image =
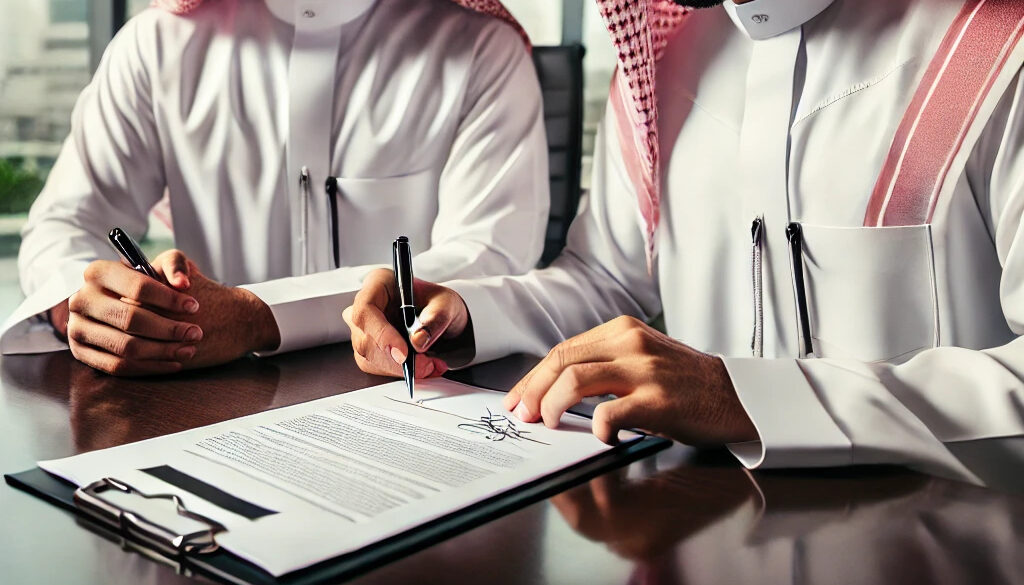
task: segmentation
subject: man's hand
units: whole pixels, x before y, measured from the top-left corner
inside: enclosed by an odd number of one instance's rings
[[[716,444],[756,440],[757,433],[740,403],[721,359],[695,350],[630,317],[620,317],[559,344],[509,392],[503,404],[525,423],[543,420],[548,427],[556,427],[562,414],[585,397],[613,394],[620,398],[597,405],[594,412],[593,433],[604,442],[615,443],[619,429],[636,428],[692,444]]]
[[[170,250],[157,257],[153,262],[154,269],[176,287],[181,286],[181,291],[191,295],[198,301],[200,308],[193,314],[176,316],[199,327],[203,336],[196,344],[194,357],[182,364],[185,369],[191,369],[222,364],[239,358],[253,351],[270,351],[280,346],[280,333],[271,309],[252,292],[241,288],[225,286],[206,277],[193,262],[178,250]]]
[[[222,286],[204,277],[195,265],[179,251],[172,250],[159,255],[152,265],[166,283],[155,280],[118,262],[96,260],[85,269],[85,285],[68,300],[67,337],[73,356],[98,370],[117,375],[142,375],[167,373],[229,361],[253,350],[275,348],[279,342],[277,327],[268,307],[248,291]],[[60,319],[60,306],[51,310],[51,321]]]
[[[402,377],[401,365],[405,360],[409,349],[398,329],[400,319],[394,272],[386,269],[379,269],[372,272],[364,279],[362,288],[355,298],[352,306],[343,311],[343,318],[350,328],[355,359],[361,370],[372,374]],[[442,286],[414,279],[414,297],[420,312],[418,316],[422,327],[412,333],[411,342],[417,352],[422,353],[432,350],[430,355],[416,359],[415,377],[422,378],[442,375],[450,366],[437,353],[464,353],[473,349],[472,328],[464,301],[457,293]]]

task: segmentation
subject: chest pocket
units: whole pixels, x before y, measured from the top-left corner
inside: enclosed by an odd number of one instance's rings
[[[386,178],[338,178],[337,226],[341,266],[378,263],[391,264],[391,241],[399,235],[407,235],[414,246],[414,253],[430,247],[431,231],[438,209],[438,177],[432,168],[418,173]]]
[[[933,245],[930,225],[887,227],[828,227],[803,224],[803,246],[808,308],[813,348],[816,356],[857,359],[861,361],[902,363],[923,350],[937,346],[939,333]]]

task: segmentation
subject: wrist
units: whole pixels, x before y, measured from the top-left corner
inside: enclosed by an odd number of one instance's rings
[[[247,350],[251,352],[270,351],[276,350],[280,345],[280,331],[272,311],[268,305],[252,292],[241,288],[233,289],[238,296],[244,312],[251,317],[242,321],[248,326],[248,330],[244,332],[246,337],[249,341]]]
[[[68,301],[66,300],[51,308],[47,313],[47,318],[54,330],[58,338],[63,341],[67,341],[67,335],[68,323],[70,314]]]
[[[757,430],[739,399],[734,384],[723,359],[718,356],[713,356],[714,365],[713,369],[715,378],[713,386],[721,389],[723,397],[723,402],[725,413],[725,427],[728,438],[725,443],[737,443],[758,440]]]

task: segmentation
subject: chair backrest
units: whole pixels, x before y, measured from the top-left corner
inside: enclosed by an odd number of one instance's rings
[[[548,143],[551,204],[544,249],[540,263],[545,266],[554,259],[565,245],[568,229],[575,216],[580,197],[583,121],[583,58],[585,50],[580,44],[559,46],[534,46],[533,58],[543,96],[544,118]]]

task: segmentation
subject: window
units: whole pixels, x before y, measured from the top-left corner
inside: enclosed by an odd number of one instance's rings
[[[0,185],[0,213],[25,212],[31,200],[20,185],[32,178],[43,180],[70,128],[70,115],[78,94],[90,79],[87,14],[85,0],[50,0],[46,2],[25,2],[21,0],[0,0],[0,9],[7,17],[0,24],[0,152],[0,163],[7,167],[6,178],[20,183]]]
[[[503,0],[503,3],[528,33],[533,44],[538,45],[557,45],[562,43],[562,24],[563,8],[562,3],[555,0]]]
[[[597,3],[592,0],[566,0],[562,2],[551,0],[503,0],[505,5],[527,31],[535,45],[555,45],[563,43],[563,36],[569,42],[576,38],[586,49],[584,64],[584,123],[582,177],[582,185],[585,190],[590,186],[595,133],[603,114],[616,58],[613,46],[603,20],[598,12]]]
[[[90,79],[88,7],[86,0],[50,0],[26,2],[22,0],[0,0],[0,11],[4,16],[0,21],[0,315],[8,314],[20,300],[15,259],[20,241],[19,231],[29,206],[38,193],[70,128],[70,114],[78,94]]]

